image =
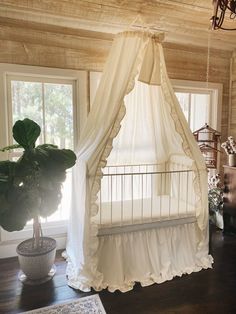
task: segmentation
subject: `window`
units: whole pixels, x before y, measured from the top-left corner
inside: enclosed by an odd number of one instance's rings
[[[183,112],[192,132],[196,131],[205,125],[205,122],[214,129],[220,132],[221,128],[222,85],[223,84],[209,83],[207,87],[205,82],[191,81],[175,80],[171,80],[172,85]],[[101,72],[90,72],[90,101],[91,107],[95,96],[96,89],[101,78]],[[218,155],[218,163],[217,167],[219,170],[220,160],[220,155]]]
[[[27,117],[37,122],[41,128],[41,135],[36,144],[51,143],[63,148],[74,149],[75,144],[78,140],[80,129],[86,119],[87,113],[87,95],[88,91],[87,82],[87,73],[84,71],[78,71],[46,68],[5,64],[0,64],[0,95],[1,99],[0,106],[0,148],[12,144],[12,127],[16,120]],[[63,186],[63,197],[59,209],[49,217],[43,221],[43,231],[45,236],[52,236],[56,238],[58,244],[58,248],[64,248],[66,240],[66,229],[69,212],[69,207],[71,191],[71,172],[70,168],[67,172],[67,178]],[[0,230],[0,257],[6,257],[15,255],[15,248],[19,240],[32,236],[32,226],[30,221],[22,231],[8,233],[4,230]],[[10,158],[14,160],[18,159],[21,153],[18,149],[9,153],[1,154],[0,158],[5,159]]]
[[[192,131],[193,132],[196,130],[201,128],[205,123],[209,123],[210,113],[210,94],[206,92],[202,94],[198,93],[184,92],[177,92],[175,93],[178,99],[186,119],[187,120]]]
[[[206,123],[216,130],[220,131],[221,109],[222,88],[222,84],[217,84],[209,83],[207,88],[205,82],[180,81],[176,80],[172,80],[172,82],[176,96],[179,102],[184,114],[187,121],[192,131],[193,132],[203,127]]]
[[[222,84],[208,83],[208,87],[205,82],[197,82],[185,81],[171,80],[178,100],[188,123],[192,132],[196,131],[201,128],[207,123],[211,127],[219,132],[220,132],[221,128],[222,92]],[[211,176],[212,175],[219,171],[220,163],[220,155],[218,152],[217,165],[217,170],[213,169],[208,170]]]
[[[198,129],[202,127],[206,123],[210,125],[213,128],[220,132],[221,126],[221,116],[222,94],[222,84],[210,83],[209,82],[207,87],[205,82],[191,81],[175,80],[171,80],[171,82],[180,105],[192,131],[193,132]],[[98,85],[101,78],[101,72],[90,72],[90,105],[92,106],[96,91]]]
[[[40,125],[41,129],[41,134],[36,145],[47,143],[56,145],[60,148],[68,148],[73,150],[74,146],[73,139],[74,139],[73,110],[73,88],[74,82],[70,80],[63,80],[23,76],[12,76],[8,75],[7,80],[9,120],[9,126],[12,127],[17,120],[27,118],[32,119]],[[70,202],[71,188],[71,168],[67,172],[67,177],[62,189],[62,200],[57,211],[52,215],[44,220],[44,222],[51,221],[56,221],[67,220],[69,215],[68,206]],[[22,154],[17,150],[9,154],[11,159],[16,159]],[[11,133],[9,129],[9,143],[13,145]]]

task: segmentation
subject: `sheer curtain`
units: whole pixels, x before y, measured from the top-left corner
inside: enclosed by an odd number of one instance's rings
[[[168,103],[165,102],[163,98],[163,94],[160,86],[155,86],[136,81],[135,86],[131,93],[125,97],[125,101],[126,113],[121,123],[121,128],[117,136],[114,140],[112,150],[107,160],[108,165],[117,165],[162,164],[166,163],[172,155],[178,155],[185,156],[182,146],[182,140],[180,135],[175,130],[175,125],[173,120],[171,117],[171,109]]]

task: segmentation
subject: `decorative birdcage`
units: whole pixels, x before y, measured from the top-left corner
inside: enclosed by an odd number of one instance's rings
[[[221,134],[217,131],[212,128],[206,123],[203,127],[199,129],[194,132],[193,133],[194,136],[204,157],[206,164],[207,168],[217,168],[218,154],[220,151],[218,147],[219,147],[220,139]]]

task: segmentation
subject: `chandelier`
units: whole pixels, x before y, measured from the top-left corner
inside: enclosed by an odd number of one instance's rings
[[[229,15],[230,20],[231,19],[235,19],[236,17],[236,0],[213,0],[213,4],[214,8],[213,15],[211,19],[212,23],[212,29],[235,30],[236,30],[236,28],[226,28],[222,26],[224,19],[225,15],[228,11]]]

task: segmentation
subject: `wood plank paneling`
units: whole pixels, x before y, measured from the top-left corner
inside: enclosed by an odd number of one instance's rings
[[[94,45],[91,49],[81,49],[77,50],[73,49],[39,45],[35,44],[24,43],[15,41],[0,40],[0,63],[6,63],[21,64],[39,66],[51,67],[69,69],[81,69],[88,70],[101,71],[107,56],[108,51],[104,52],[99,50],[99,46]]]
[[[181,45],[165,44],[164,42],[164,49],[167,68],[170,78],[206,82],[207,56],[207,49],[197,47]],[[221,142],[225,141],[228,136],[229,101],[229,84],[230,62],[231,53],[227,53],[224,51],[216,50],[212,49],[210,55],[209,82],[219,83],[223,84],[223,86],[221,124]],[[220,161],[221,166],[226,163],[226,157],[222,153]],[[236,124],[235,126],[235,133],[236,131]]]
[[[177,0],[173,1],[155,0],[144,1],[140,0],[136,1],[118,0],[107,1],[95,0],[75,0],[71,1],[63,0],[24,0],[20,1],[16,0],[4,0],[0,2],[0,18],[18,18],[26,22],[35,22],[54,25],[88,29],[93,30],[99,30],[103,32],[114,33],[127,29],[130,25],[134,25],[139,28],[143,26],[148,27],[153,31],[164,31],[169,42],[187,43],[204,46],[207,46],[208,31],[210,27],[213,8],[211,0],[200,1],[187,1]],[[217,47],[221,46],[225,50],[232,50],[236,48],[236,43],[232,32],[213,31],[212,34],[212,46]],[[234,21],[226,17],[224,22],[231,26],[235,27]]]
[[[235,66],[233,66],[231,76],[232,83],[231,94],[231,110],[229,120],[230,126],[229,131],[229,135],[233,135],[236,140],[236,70]],[[236,56],[234,54],[233,58],[233,62],[235,65],[235,58]]]
[[[12,19],[3,14],[4,10],[0,15],[0,62],[7,63],[21,64],[81,70],[80,69],[100,71],[103,69],[105,61],[108,55],[114,35],[110,33],[104,33],[50,24],[47,14],[53,14],[57,11],[61,16],[76,15],[79,10],[79,17],[84,14],[83,10],[88,7],[99,11],[101,15],[99,18],[102,22],[114,5],[118,7],[118,11],[113,10],[114,20],[123,10],[130,12],[123,18],[127,20],[131,10],[135,10],[138,8],[131,8],[129,1],[111,1],[109,8],[109,1],[90,1],[92,2],[78,0],[70,1],[36,1],[26,0],[19,2],[15,0],[5,0],[0,2],[0,6],[5,5],[5,12],[7,13],[7,7],[23,10],[24,7],[26,12],[31,12],[33,9],[41,11],[41,21],[36,22],[30,20],[19,19],[19,11],[17,18]],[[170,78],[206,82],[207,54],[206,41],[205,34],[201,40],[202,46],[193,45],[194,40],[202,33],[193,34],[181,26],[184,32],[191,37],[192,43],[188,44],[176,43],[173,38],[172,42],[168,41],[168,36],[163,44],[168,72]],[[231,51],[226,51],[222,42],[219,42],[222,49],[217,49],[211,46],[210,55],[209,82],[223,83],[223,91],[222,120],[221,124],[222,132],[222,140],[225,140],[228,135],[227,130],[229,119],[229,81]],[[171,20],[167,21],[167,16],[172,12],[163,17],[161,20],[166,20],[164,26],[177,23],[177,20]],[[153,1],[148,1],[145,13],[156,5]],[[180,14],[178,10],[182,9],[185,15],[188,6],[183,8],[178,4],[178,9],[175,14]],[[158,0],[158,6],[162,11],[164,7],[164,1]],[[236,131],[236,125],[233,121],[235,116],[235,110],[233,110],[232,119],[232,126]],[[215,38],[220,39],[222,35],[219,33],[214,33]],[[236,97],[233,93],[232,99],[236,109]],[[169,37],[174,36],[178,39],[178,34],[170,32]],[[147,15],[151,18],[159,13],[154,12]],[[227,32],[225,41],[227,42],[231,36]],[[137,1],[137,6],[142,5],[143,1]],[[199,7],[206,5],[202,1]],[[197,8],[195,11],[200,12],[201,8]],[[236,61],[234,61],[234,67],[236,70]],[[106,9],[100,11],[105,5]],[[111,17],[107,20],[112,21]],[[88,15],[93,13],[87,12]],[[208,4],[205,9],[210,5]]]
[[[231,74],[230,72],[231,88],[230,90],[231,94],[230,110],[229,121],[229,135],[232,135],[236,140],[236,51],[235,51],[232,56],[231,65]]]

